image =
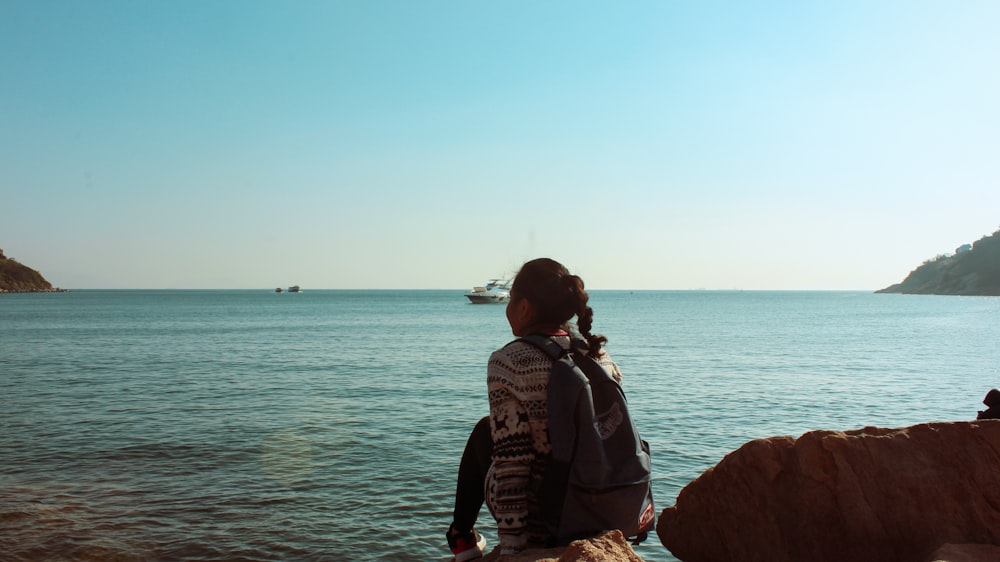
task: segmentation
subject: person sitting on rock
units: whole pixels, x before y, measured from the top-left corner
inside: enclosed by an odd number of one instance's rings
[[[1000,390],[996,389],[991,389],[987,394],[983,401],[984,404],[989,407],[986,410],[978,412],[977,419],[1000,419]]]
[[[491,354],[486,375],[490,415],[481,419],[472,432],[460,462],[455,498],[454,519],[446,534],[455,562],[465,562],[482,556],[487,541],[473,528],[484,501],[496,521],[500,555],[514,555],[530,546],[546,545],[552,537],[545,524],[536,491],[544,480],[544,458],[553,450],[548,435],[547,388],[553,360],[543,351],[526,342],[516,340]],[[591,333],[593,315],[583,281],[555,260],[541,258],[525,263],[515,278],[510,293],[506,314],[513,335],[519,337],[537,334],[557,339],[569,346],[572,330],[587,341],[591,355],[620,383],[621,371],[603,348],[608,338]],[[575,316],[577,320],[574,328],[569,324]]]

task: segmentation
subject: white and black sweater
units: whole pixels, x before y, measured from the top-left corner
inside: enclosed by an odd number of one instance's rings
[[[538,489],[543,476],[545,458],[552,451],[548,435],[547,389],[552,360],[545,352],[527,343],[516,341],[496,351],[490,357],[487,370],[491,431],[493,442],[493,462],[486,481],[486,502],[497,523],[501,549],[520,550],[530,545],[543,544],[548,538],[548,532],[540,519],[538,505],[533,491]],[[621,371],[606,352],[597,361],[621,384]],[[556,336],[556,340],[562,339],[565,346],[569,340],[569,336]]]

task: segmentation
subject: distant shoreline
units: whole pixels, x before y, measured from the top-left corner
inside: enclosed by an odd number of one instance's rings
[[[628,293],[682,293],[691,294],[695,293],[718,294],[762,293],[783,294],[826,293],[861,294],[886,294],[871,289],[700,289],[588,289],[589,294]],[[61,288],[26,290],[12,290],[0,289],[0,294],[51,293],[90,291],[136,291],[179,292],[211,291],[256,292],[282,295],[286,293],[276,293],[273,289],[263,288],[110,288],[91,287],[87,288]],[[468,290],[463,288],[330,288],[326,289],[310,289],[310,293],[325,292],[398,292],[402,291],[425,292],[462,292]],[[304,292],[291,294],[304,294]]]
[[[70,292],[70,290],[61,288],[43,289],[17,290],[11,290],[0,288],[0,294],[16,294],[39,293],[63,293]]]

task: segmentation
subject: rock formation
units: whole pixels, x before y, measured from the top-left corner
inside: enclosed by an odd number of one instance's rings
[[[55,288],[37,271],[5,256],[2,249],[0,249],[0,293],[35,292],[48,292],[61,291]]]
[[[898,429],[866,428],[849,432],[813,431],[798,438],[776,437],[748,442],[680,491],[675,505],[662,512],[656,529],[662,543],[684,562],[826,562],[926,562],[944,543],[1000,545],[1000,419],[971,422],[933,423]]]
[[[991,235],[983,238],[971,245],[967,244],[957,248],[952,256],[943,255],[933,260],[929,260],[914,270],[900,283],[881,289],[877,293],[934,294],[947,295],[988,296],[1000,295],[1000,230]]]
[[[629,543],[620,531],[608,531],[594,538],[571,542],[570,546],[546,549],[527,550],[516,555],[500,557],[498,547],[480,559],[484,562],[548,562],[643,562],[642,558],[636,554]]]
[[[933,553],[927,560],[929,562],[995,562],[1000,561],[1000,546],[992,545],[964,544],[960,545],[946,544]]]

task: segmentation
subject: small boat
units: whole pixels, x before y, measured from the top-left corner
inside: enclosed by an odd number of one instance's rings
[[[503,303],[508,301],[510,297],[510,288],[511,280],[498,279],[490,279],[485,286],[477,286],[464,295],[474,304],[482,304]]]
[[[283,291],[284,290],[280,287],[279,287],[275,289],[276,294],[277,293],[282,293]]]
[[[291,293],[299,293],[300,291],[300,286],[296,285],[295,285],[288,288],[288,292]]]

